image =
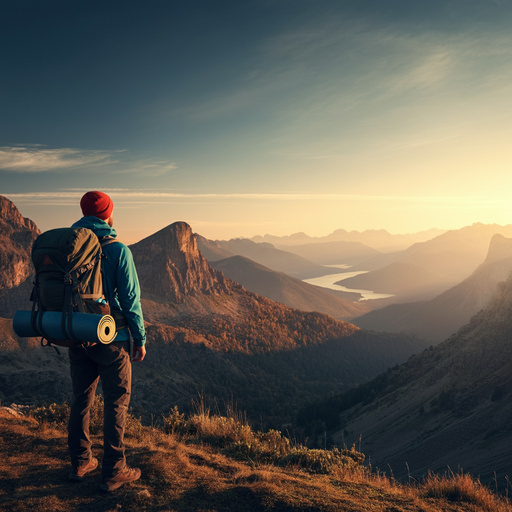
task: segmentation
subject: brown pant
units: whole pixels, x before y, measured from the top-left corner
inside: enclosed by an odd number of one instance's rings
[[[91,442],[89,434],[90,413],[99,379],[101,378],[104,398],[104,453],[102,466],[103,476],[108,478],[124,468],[126,464],[124,440],[124,433],[126,418],[131,392],[131,380],[130,341],[114,342],[108,345],[99,344],[89,348],[70,348],[69,353],[74,399],[71,408],[68,429],[68,445],[72,462],[79,465],[88,461],[91,456]]]

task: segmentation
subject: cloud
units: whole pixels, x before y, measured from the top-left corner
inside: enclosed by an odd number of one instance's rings
[[[117,161],[112,159],[117,152],[112,152],[93,150],[82,150],[70,148],[47,149],[40,145],[21,145],[19,146],[6,146],[0,147],[0,169],[9,171],[35,173],[36,172],[55,171],[86,166],[115,163]]]
[[[60,172],[83,168],[97,167],[103,170],[107,169],[112,173],[140,173],[152,177],[159,176],[177,168],[176,163],[152,157],[138,158],[123,150],[110,151],[98,150],[87,150],[72,148],[63,148],[49,149],[39,144],[7,146],[0,147],[0,170],[22,173],[55,172]]]

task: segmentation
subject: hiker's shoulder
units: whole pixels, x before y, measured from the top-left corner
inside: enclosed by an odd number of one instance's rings
[[[99,238],[101,247],[102,247],[102,251],[106,254],[117,254],[122,255],[127,254],[131,255],[131,252],[128,246],[121,241],[116,238],[112,237],[102,237],[104,238]]]

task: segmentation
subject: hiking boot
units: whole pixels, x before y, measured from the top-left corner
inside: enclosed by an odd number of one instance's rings
[[[139,468],[132,468],[126,467],[113,476],[109,478],[104,479],[100,486],[100,490],[109,492],[117,489],[123,485],[137,480],[141,477],[141,472]]]
[[[69,480],[81,482],[86,474],[94,470],[98,467],[98,461],[95,457],[91,457],[87,463],[78,464],[74,464],[71,471],[69,475]]]

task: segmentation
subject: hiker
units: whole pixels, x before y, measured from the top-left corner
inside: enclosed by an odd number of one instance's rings
[[[133,362],[141,362],[146,355],[145,342],[146,337],[140,301],[140,289],[137,275],[130,249],[122,243],[115,240],[117,234],[113,226],[113,202],[107,194],[95,191],[85,193],[80,203],[83,217],[71,227],[91,229],[100,239],[104,256],[101,261],[104,294],[114,317],[125,315],[128,327],[118,331],[115,340],[109,344],[97,344],[88,348],[81,346],[69,347],[69,355],[74,398],[71,408],[68,429],[68,444],[72,462],[72,469],[68,479],[78,481],[98,466],[98,460],[92,456],[89,433],[90,413],[99,379],[101,378],[104,400],[104,453],[103,457],[101,490],[111,491],[140,478],[141,472],[139,468],[129,468],[126,464],[124,440],[124,431],[131,390],[130,333],[133,338]]]

